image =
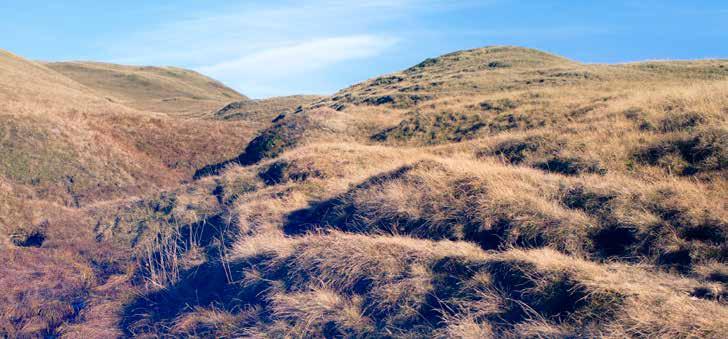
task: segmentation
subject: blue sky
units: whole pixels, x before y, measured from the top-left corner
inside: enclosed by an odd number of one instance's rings
[[[117,1],[79,0],[75,1],[1,0],[0,5],[0,47],[29,58],[43,60],[92,60],[145,65],[171,65],[195,69],[222,81],[243,93],[257,98],[298,93],[326,94],[368,78],[405,68],[426,58],[457,50],[493,45],[517,45],[541,49],[584,62],[621,62],[651,59],[681,59],[728,58],[728,1],[667,1],[644,0],[605,1],[425,0],[371,0],[353,1],[331,0],[294,1],[207,1],[193,0],[159,1],[137,0]]]

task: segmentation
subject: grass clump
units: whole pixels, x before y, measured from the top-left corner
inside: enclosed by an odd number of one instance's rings
[[[480,152],[479,155],[482,156],[490,155],[499,157],[512,164],[516,165],[521,164],[536,157],[544,155],[549,156],[557,155],[561,149],[565,148],[565,142],[552,137],[536,136],[530,136],[525,138],[508,140],[497,145],[493,150]]]
[[[273,163],[262,169],[257,175],[263,180],[266,185],[273,185],[290,182],[302,182],[312,178],[322,178],[326,176],[320,169],[310,166],[304,162],[300,161],[289,161],[281,160]]]
[[[237,158],[238,162],[244,165],[250,165],[267,158],[274,158],[279,155],[284,151],[298,145],[304,135],[304,132],[312,127],[312,123],[306,115],[292,115],[283,119],[261,133],[249,143],[244,152]]]
[[[582,251],[575,237],[583,236],[585,229],[575,221],[577,217],[551,207],[537,196],[524,194],[518,199],[496,189],[486,177],[476,177],[452,171],[442,164],[430,161],[423,161],[373,178],[360,184],[345,194],[292,214],[285,228],[289,233],[298,234],[312,229],[331,228],[367,234],[382,232],[401,234],[430,239],[468,240],[479,244],[485,249],[498,249],[510,246],[541,247],[549,245],[574,253]]]
[[[535,127],[529,115],[520,113],[501,113],[489,118],[479,113],[442,112],[433,114],[419,112],[400,122],[397,126],[386,129],[372,136],[373,141],[418,144],[440,144],[450,142],[457,142],[474,139],[489,134],[495,134],[506,131],[520,129],[526,129]]]
[[[607,174],[607,170],[602,167],[601,166],[598,161],[591,161],[576,157],[564,157],[556,156],[545,161],[537,163],[534,167],[550,172],[558,173],[566,175],[578,175],[584,173],[593,173],[603,175]]]
[[[416,106],[423,102],[428,101],[433,99],[433,97],[428,95],[406,94],[390,94],[385,96],[367,98],[363,100],[363,104],[371,105],[376,106],[384,105],[388,105],[394,108],[411,108]]]
[[[427,144],[434,144],[471,139],[477,136],[482,129],[487,129],[487,122],[479,115],[475,114],[453,113],[444,112],[437,114],[416,114],[409,118],[401,122],[395,127],[390,128],[372,136],[373,140],[385,142],[384,141],[404,142],[415,141]]]
[[[227,305],[225,310],[217,309],[214,319],[221,318],[229,320],[217,326],[210,318],[208,333],[244,333],[248,335],[337,336],[371,337],[412,335],[427,336],[459,333],[468,337],[476,333],[500,336],[516,336],[546,329],[572,336],[589,336],[603,331],[629,307],[628,298],[633,298],[619,289],[604,288],[587,279],[595,269],[580,263],[571,269],[564,266],[568,259],[547,251],[521,252],[516,251],[490,256],[473,246],[462,242],[436,242],[402,237],[353,235],[334,232],[327,234],[312,234],[299,238],[249,238],[237,247],[233,267],[242,270],[243,283],[231,283],[225,289],[233,292],[238,298],[226,299],[231,295],[220,295]],[[197,310],[184,316],[185,320],[199,319],[203,314],[211,314],[209,304],[215,300],[188,299]],[[534,317],[544,322],[540,328],[533,323]],[[556,256],[551,260],[545,260],[545,255]],[[244,297],[256,294],[255,300]]]
[[[670,135],[636,151],[633,157],[639,162],[663,168],[670,173],[681,175],[695,175],[712,172],[721,172],[728,168],[728,131],[722,128],[710,128],[700,130],[687,135]]]
[[[599,258],[618,258],[629,261],[646,258],[659,266],[684,272],[691,270],[699,264],[726,260],[726,236],[728,232],[728,225],[723,210],[712,210],[709,205],[689,204],[692,198],[689,193],[656,187],[645,191],[626,191],[613,189],[591,188],[579,184],[566,189],[562,201],[567,207],[581,210],[593,217],[597,222],[589,232],[590,243],[594,246],[590,251]]]
[[[704,124],[708,121],[707,117],[703,114],[695,112],[689,112],[685,113],[671,113],[664,117],[659,123],[659,127],[660,131],[665,133],[674,132],[690,131]]]
[[[479,103],[479,108],[485,111],[490,111],[500,113],[513,110],[519,107],[519,102],[509,99],[505,98],[494,101],[487,100]]]
[[[529,312],[537,312],[548,321],[553,323],[566,322],[573,322],[578,323],[582,326],[591,321],[606,321],[616,316],[618,311],[622,308],[625,297],[614,291],[590,291],[588,287],[577,280],[570,272],[557,270],[551,271],[541,271],[531,262],[515,260],[494,261],[488,265],[495,286],[506,294],[507,298],[513,302],[504,317],[516,323],[529,318]],[[518,301],[525,303],[521,304],[513,301]]]
[[[522,138],[516,138],[504,141],[489,149],[480,150],[477,154],[479,157],[490,156],[496,156],[511,164],[518,165],[525,165],[543,170],[549,172],[558,173],[566,175],[595,174],[605,175],[607,171],[598,160],[587,159],[582,156],[571,155],[577,152],[569,152],[569,146],[565,139],[547,135],[535,135]]]

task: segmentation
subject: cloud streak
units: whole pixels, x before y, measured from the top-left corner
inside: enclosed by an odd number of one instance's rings
[[[250,4],[232,8],[222,8],[171,21],[139,31],[126,37],[108,51],[114,62],[136,64],[173,64],[195,69],[224,81],[244,93],[256,97],[302,92],[310,87],[300,79],[319,76],[313,74],[343,61],[364,60],[380,56],[399,41],[398,32],[391,30],[392,24],[417,11],[432,10],[439,4],[443,7],[446,2],[431,0],[380,0],[360,1],[318,0],[305,3],[286,2],[271,4]],[[333,90],[342,84],[332,84],[332,88],[320,88],[324,90]]]
[[[203,72],[221,77],[231,73],[239,73],[249,76],[258,77],[262,76],[277,78],[319,70],[333,64],[343,61],[377,56],[383,51],[397,42],[396,38],[383,36],[365,35],[355,35],[342,37],[322,38],[264,50],[212,65],[198,68]]]
[[[496,0],[464,0],[456,1],[434,0],[318,0],[300,1],[286,0],[269,2],[250,1],[237,5],[163,15],[171,18],[154,26],[141,28],[137,31],[114,40],[115,44],[107,48],[108,61],[129,64],[174,65],[193,69],[216,78],[251,97],[262,97],[300,93],[328,93],[359,80],[360,73],[349,71],[344,74],[337,66],[346,61],[353,67],[368,67],[375,60],[386,62],[385,55],[393,57],[394,47],[405,48],[400,42],[410,44],[430,38],[425,36],[427,21],[423,16],[430,15],[444,17],[448,11],[469,10],[496,3]],[[378,73],[386,69],[379,64]]]
[[[122,39],[116,46],[112,46],[110,52],[120,60],[132,62],[142,62],[155,59],[196,64],[208,63],[212,60],[237,57],[264,49],[279,47],[327,37],[362,35],[384,30],[382,25],[399,19],[429,1],[417,0],[369,1],[355,2],[345,1],[319,0],[302,4],[287,2],[270,5],[253,4],[232,8],[224,8],[164,23],[135,33]]]
[[[283,85],[294,79],[301,79],[311,74],[325,69],[330,66],[341,62],[359,59],[365,59],[379,55],[397,42],[396,38],[383,36],[363,35],[340,37],[322,38],[264,50],[212,65],[200,67],[198,71],[211,76],[237,88],[241,88],[252,96],[263,96],[274,95],[286,91]],[[293,92],[303,92],[304,88]]]

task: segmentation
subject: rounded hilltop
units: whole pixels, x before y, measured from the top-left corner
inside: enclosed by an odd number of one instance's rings
[[[195,71],[174,67],[131,66],[106,63],[82,61],[60,62],[46,63],[45,66],[77,82],[94,90],[97,94],[115,102],[140,110],[159,112],[177,115],[203,115],[233,101],[247,100],[248,98],[216,80],[210,78]]]
[[[407,70],[411,72],[424,69],[429,70],[438,69],[438,68],[451,70],[455,67],[475,67],[475,69],[530,68],[539,68],[565,66],[576,66],[578,63],[562,57],[534,49],[514,46],[489,46],[485,47],[449,53],[435,58],[429,58]]]
[[[353,105],[385,106],[404,109],[430,104],[444,96],[465,96],[490,94],[519,89],[524,90],[534,87],[572,85],[597,79],[598,75],[588,72],[589,66],[555,55],[529,48],[509,46],[492,46],[475,49],[459,51],[427,59],[405,70],[388,74],[356,84],[337,93],[332,97],[329,106],[337,110],[342,110]],[[323,101],[320,105],[328,104]]]

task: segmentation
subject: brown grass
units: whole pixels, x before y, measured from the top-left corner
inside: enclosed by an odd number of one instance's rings
[[[234,101],[242,100],[247,98],[217,81],[193,71],[174,67],[136,67],[93,62],[57,62],[44,64],[49,68],[91,89],[99,96],[104,97],[107,101],[119,103],[140,110],[168,113],[173,115],[202,116],[210,113],[218,107]]]
[[[238,101],[227,104],[214,113],[214,119],[231,120],[241,120],[267,122],[271,121],[281,115],[293,113],[300,109],[323,99],[323,97],[308,95],[293,95],[295,96],[275,97],[266,99]]]
[[[308,103],[274,122],[262,122],[288,101],[250,103],[255,121],[201,121],[140,112],[103,99],[89,89],[43,67],[3,53],[0,69],[9,81],[0,91],[0,145],[5,161],[0,161],[0,247],[4,256],[0,285],[13,293],[6,294],[0,333],[16,336],[63,335],[69,336],[334,337],[721,337],[728,329],[728,216],[725,150],[728,65],[725,61],[658,62],[617,65],[584,65],[538,51],[509,47],[498,47],[453,53],[347,88],[331,97]],[[192,173],[208,164],[212,170],[191,181]],[[44,236],[40,247],[29,246],[38,234]]]

